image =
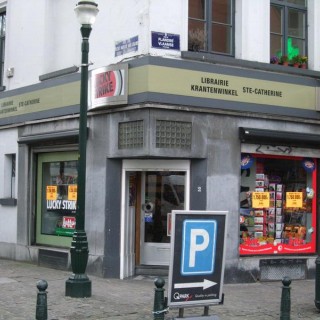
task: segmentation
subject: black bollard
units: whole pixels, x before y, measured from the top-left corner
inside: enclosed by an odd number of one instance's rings
[[[37,283],[38,292],[37,296],[36,315],[36,320],[46,320],[48,319],[47,304],[47,294],[46,290],[48,286],[48,285],[47,281],[43,280],[39,280]]]
[[[280,316],[280,320],[290,320],[291,302],[290,293],[291,287],[290,289],[291,279],[287,276],[283,278],[282,283],[283,285],[282,290],[281,301]]]
[[[153,310],[154,320],[164,320],[164,316],[167,311],[166,299],[164,297],[164,293],[165,289],[163,288],[165,284],[165,283],[164,279],[160,278],[156,278],[154,282],[155,286],[156,286],[155,291],[154,302],[154,306]]]
[[[318,310],[320,310],[320,256],[318,256],[315,262],[316,264],[315,282],[315,305]]]

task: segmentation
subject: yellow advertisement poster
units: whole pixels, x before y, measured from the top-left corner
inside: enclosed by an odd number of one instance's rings
[[[77,185],[68,185],[68,200],[71,201],[76,201],[77,199]]]
[[[303,207],[303,193],[301,192],[286,192],[286,207],[289,208],[299,208]]]
[[[253,192],[252,195],[252,207],[255,208],[268,208],[270,205],[270,193],[268,192]]]
[[[57,198],[57,186],[47,186],[46,189],[46,200],[56,200]]]

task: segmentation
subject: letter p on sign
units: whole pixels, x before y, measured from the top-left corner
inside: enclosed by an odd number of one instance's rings
[[[214,220],[185,220],[183,224],[182,243],[182,248],[181,275],[187,275],[212,274],[214,270],[216,246],[217,222]]]
[[[190,247],[189,266],[191,267],[195,267],[196,253],[202,251],[203,251],[208,247],[209,241],[209,236],[208,232],[204,229],[191,229],[191,240],[190,238],[191,243]]]

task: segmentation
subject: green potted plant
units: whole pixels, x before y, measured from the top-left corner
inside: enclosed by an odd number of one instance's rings
[[[301,56],[300,64],[300,68],[306,69],[307,68],[307,64],[308,58],[307,56]]]
[[[288,61],[288,56],[286,55],[282,55],[280,58],[280,64],[287,66],[288,66],[289,60]]]
[[[299,67],[301,63],[301,55],[295,55],[297,56],[293,56],[291,60],[293,67],[299,68]]]

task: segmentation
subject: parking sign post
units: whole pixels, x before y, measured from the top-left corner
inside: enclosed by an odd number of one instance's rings
[[[207,306],[220,303],[223,298],[222,291],[224,271],[225,242],[226,232],[226,222],[227,212],[221,211],[172,211],[171,255],[169,272],[168,301],[169,306],[174,307],[195,306],[200,305]]]

